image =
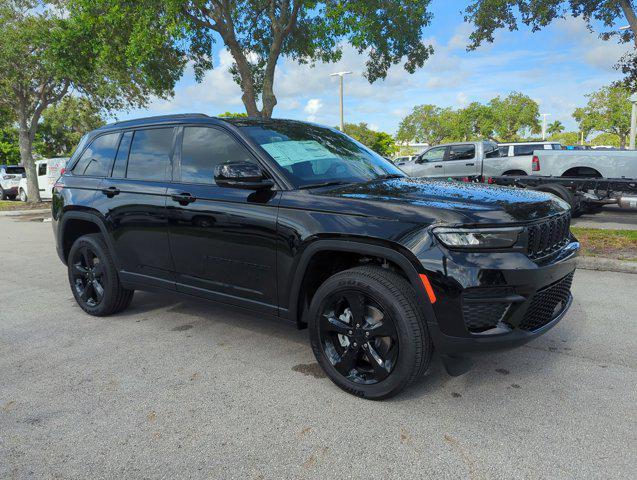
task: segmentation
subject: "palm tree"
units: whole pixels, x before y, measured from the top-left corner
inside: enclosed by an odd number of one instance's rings
[[[558,120],[556,120],[548,125],[547,130],[548,135],[551,135],[558,134],[564,131],[565,129],[564,125]]]

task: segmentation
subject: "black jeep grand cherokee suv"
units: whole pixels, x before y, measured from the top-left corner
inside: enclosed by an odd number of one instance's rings
[[[71,289],[79,305],[89,314],[101,316],[122,311],[130,305],[135,289],[166,289],[246,308],[256,313],[282,317],[309,329],[312,348],[321,367],[339,387],[362,397],[380,398],[393,396],[427,369],[435,347],[447,364],[466,353],[521,345],[553,327],[568,309],[578,243],[569,232],[569,207],[556,197],[526,190],[407,178],[392,164],[338,131],[298,121],[249,119],[218,119],[192,114],[119,122],[86,134],[54,189],[53,214],[58,254],[67,266]]]

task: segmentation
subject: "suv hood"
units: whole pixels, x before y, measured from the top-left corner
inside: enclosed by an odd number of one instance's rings
[[[344,199],[356,199],[366,203],[374,203],[378,208],[377,216],[387,216],[391,218],[420,216],[422,220],[450,222],[491,224],[529,222],[567,211],[570,207],[566,202],[550,194],[520,188],[442,180],[429,180],[405,177],[401,178],[348,185],[327,190],[313,191],[318,195]],[[394,208],[401,204],[404,208]],[[344,206],[346,202],[338,202]]]

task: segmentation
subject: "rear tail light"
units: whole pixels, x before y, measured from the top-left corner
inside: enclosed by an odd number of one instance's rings
[[[532,171],[540,171],[540,162],[538,157],[537,156],[533,156],[532,161]]]
[[[490,176],[487,180],[488,185],[489,184],[493,184],[495,183],[495,179],[491,177]]]
[[[60,169],[60,176],[65,174],[66,170],[64,167]]]

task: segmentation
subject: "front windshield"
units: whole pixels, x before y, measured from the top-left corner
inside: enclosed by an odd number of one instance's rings
[[[364,182],[388,176],[404,176],[403,172],[390,162],[351,138],[335,130],[301,122],[276,121],[238,125],[245,133],[265,150],[283,170],[292,183],[298,188],[306,188],[331,183],[353,183]]]
[[[24,167],[12,166],[7,166],[6,169],[6,173],[9,174],[23,174],[25,173],[25,169]]]

